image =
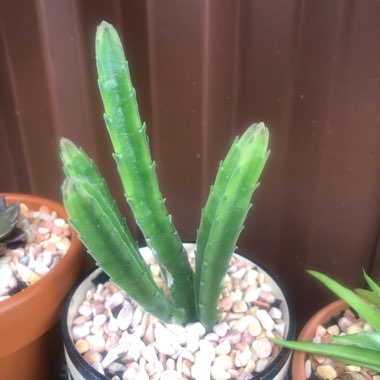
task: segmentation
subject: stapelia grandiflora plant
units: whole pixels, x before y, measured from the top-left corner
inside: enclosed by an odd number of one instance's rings
[[[276,344],[292,349],[298,350],[313,354],[325,356],[344,363],[361,367],[380,372],[380,286],[364,272],[364,276],[370,290],[362,289],[350,290],[324,274],[314,271],[308,272],[316,278],[357,312],[360,317],[373,327],[373,331],[369,331],[361,332],[350,335],[339,336],[331,338],[331,343],[296,342],[277,339],[273,339]]]
[[[155,169],[149,150],[145,124],[141,123],[134,89],[131,82],[128,66],[118,34],[111,25],[103,21],[97,29],[96,44],[96,57],[99,86],[105,110],[104,117],[114,150],[114,156],[126,197],[137,223],[160,266],[161,274],[168,287],[165,291],[157,286],[121,214],[115,205],[105,182],[99,173],[94,163],[83,150],[64,138],[61,142],[61,154],[66,178],[62,187],[64,203],[71,222],[82,240],[101,268],[143,308],[164,322],[183,324],[198,320],[209,330],[216,321],[218,301],[227,269],[249,208],[252,194],[258,185],[258,180],[268,156],[268,131],[263,123],[251,125],[240,138],[236,138],[225,159],[220,165],[218,173],[202,215],[196,243],[195,274],[191,268],[186,251],[169,215],[159,189]]]

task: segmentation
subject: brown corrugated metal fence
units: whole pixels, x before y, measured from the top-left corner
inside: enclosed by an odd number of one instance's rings
[[[94,38],[96,26],[103,19],[114,24],[121,33],[129,60],[143,119],[147,121],[151,144],[163,193],[184,240],[194,240],[201,208],[205,200],[219,160],[223,157],[234,136],[256,121],[265,120],[271,132],[271,156],[238,247],[280,275],[292,297],[301,321],[328,299],[328,295],[305,274],[304,269],[311,268],[322,270],[352,285],[360,285],[362,267],[380,278],[379,220],[380,220],[380,2],[376,0],[291,0],[287,1],[177,0],[115,1],[57,0],[11,1],[1,0],[0,99],[0,190],[30,192],[59,199],[62,176],[57,145],[60,137],[67,136],[83,147],[96,161],[109,182],[118,202],[127,213],[103,123],[94,64]]]

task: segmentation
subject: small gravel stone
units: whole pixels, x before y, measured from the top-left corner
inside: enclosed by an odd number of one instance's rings
[[[232,378],[231,374],[218,366],[214,365],[212,366],[211,367],[211,371],[210,369],[212,379],[217,380],[227,380]]]
[[[80,339],[76,341],[75,346],[77,350],[80,354],[82,354],[86,353],[89,349],[90,347],[88,342],[84,339]]]
[[[176,371],[177,370],[171,369],[169,369],[162,372],[160,378],[162,380],[182,380],[182,378],[181,374]]]
[[[262,359],[267,358],[269,357],[272,351],[272,345],[269,339],[267,338],[260,338],[262,339],[257,339],[252,343],[252,347],[254,351],[258,358]]]
[[[260,359],[256,362],[256,366],[255,371],[259,373],[263,371],[271,362],[271,359],[269,358],[263,358],[265,359]]]
[[[309,379],[311,375],[312,371],[311,362],[311,360],[309,359],[305,361],[305,375],[307,379]]]
[[[227,333],[229,329],[229,327],[227,323],[225,322],[224,322],[214,325],[213,330],[219,337],[224,337]]]
[[[346,331],[347,334],[350,335],[364,331],[363,330],[363,329],[359,324],[355,323],[354,323],[349,326],[348,327]]]
[[[258,300],[261,291],[260,288],[250,286],[245,290],[243,298],[245,302],[250,303],[254,302],[254,301]]]
[[[265,310],[257,310],[256,315],[261,324],[265,330],[270,331],[272,331],[274,328],[275,324],[273,320],[270,316],[268,312]]]
[[[245,351],[240,351],[236,354],[235,359],[235,366],[239,368],[240,367],[245,367],[248,363],[251,358],[252,358],[252,354],[250,350],[248,349],[243,350]]]
[[[330,365],[321,365],[317,367],[317,373],[325,380],[333,380],[335,379],[337,374],[336,373],[335,369]]]
[[[214,366],[227,371],[231,369],[233,366],[233,360],[231,356],[227,355],[221,355],[216,357],[213,364]]]
[[[89,335],[85,337],[85,338],[89,344],[90,349],[91,351],[102,352],[105,350],[105,340],[103,336],[98,334],[96,335]]]
[[[248,309],[246,302],[243,300],[239,300],[234,302],[232,309],[234,313],[243,313],[247,311]]]
[[[277,320],[282,318],[282,312],[279,308],[275,307],[271,307],[270,311],[269,309],[269,314],[272,319]]]
[[[226,355],[230,353],[231,349],[231,345],[229,341],[227,340],[226,340],[215,347],[215,351],[216,355],[220,356],[221,355]]]
[[[86,361],[91,365],[96,362],[100,362],[102,360],[102,356],[99,352],[95,351],[87,351],[83,356]]]
[[[346,332],[349,326],[351,326],[353,323],[354,322],[346,317],[339,318],[338,325],[341,331]]]
[[[334,325],[333,325],[329,327],[328,326],[327,331],[328,333],[333,336],[338,336],[340,332],[339,327],[340,326]]]
[[[120,330],[124,331],[125,330],[131,325],[133,317],[134,311],[134,310],[133,306],[129,303],[125,303],[119,313],[117,317],[117,320]]]
[[[248,327],[248,333],[254,337],[259,336],[262,332],[262,327],[259,320],[256,318],[254,316]]]
[[[84,302],[79,306],[78,311],[78,313],[83,316],[88,317],[92,315],[92,311],[91,306],[88,302]]]
[[[88,326],[82,325],[74,325],[72,329],[72,332],[74,340],[77,340],[85,337],[90,334],[90,329]]]

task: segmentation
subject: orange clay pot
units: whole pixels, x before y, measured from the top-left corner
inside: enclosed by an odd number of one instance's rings
[[[12,296],[8,299],[0,303],[0,379],[25,380],[48,380],[59,379],[59,374],[62,362],[61,337],[58,323],[60,314],[61,305],[66,294],[81,274],[82,266],[83,247],[73,229],[70,247],[58,264],[45,276],[37,282]],[[30,209],[38,210],[41,205],[45,205],[51,210],[56,211],[59,217],[68,218],[63,205],[51,200],[31,195],[17,194],[4,194],[8,203],[19,201],[26,204]]]
[[[346,303],[340,300],[338,300],[328,305],[316,313],[307,323],[303,328],[298,338],[299,341],[311,341],[314,337],[317,326],[323,324],[327,322],[333,317],[339,315],[339,313],[347,309],[348,307]],[[307,355],[306,353],[299,351],[294,351],[293,355],[292,366],[292,380],[306,380],[305,371],[305,363]]]

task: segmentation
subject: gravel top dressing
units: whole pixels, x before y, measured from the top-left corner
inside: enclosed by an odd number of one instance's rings
[[[220,310],[218,322],[210,333],[198,322],[192,323],[185,326],[166,324],[145,312],[121,290],[110,281],[88,290],[73,322],[72,334],[76,348],[90,365],[109,378],[115,380],[140,379],[144,380],[209,379],[250,379],[253,373],[263,371],[272,361],[279,351],[269,338],[273,336],[284,337],[286,328],[279,302],[275,297],[270,286],[266,281],[265,274],[259,271],[246,260],[233,256],[219,303]],[[164,287],[164,283],[160,276],[160,268],[150,254],[145,258],[157,282]],[[190,259],[193,265],[194,252],[189,252]]]
[[[309,355],[305,363],[305,373],[307,379],[316,380],[376,380],[380,380],[380,375],[366,369],[352,365],[347,365],[319,355]],[[365,331],[373,331],[373,328],[366,322],[355,314],[351,309],[347,309],[338,316],[333,318],[324,325],[319,325],[316,330],[313,342],[318,343],[329,343],[333,336],[345,335],[349,335]]]
[[[65,220],[58,217],[56,212],[48,209],[46,206],[41,206],[39,210],[30,210],[26,205],[21,203],[19,220],[16,226],[25,232],[25,240],[20,246],[19,243],[9,244],[9,247],[3,251],[0,257],[0,302],[6,299],[30,285],[34,284],[49,272],[59,262],[70,246],[71,242],[70,237],[70,229],[68,224]]]

